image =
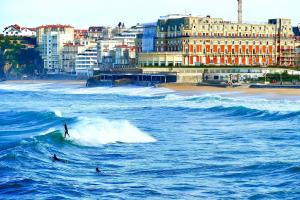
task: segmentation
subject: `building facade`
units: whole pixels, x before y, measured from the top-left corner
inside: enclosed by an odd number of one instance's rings
[[[36,35],[36,30],[35,28],[31,28],[24,27],[20,28],[21,33],[20,31],[20,36],[31,37],[35,37]]]
[[[36,35],[36,30],[37,29],[33,28],[22,27],[16,24],[15,25],[11,25],[7,27],[4,28],[3,33],[6,36],[16,36],[31,37],[35,37]]]
[[[97,48],[98,54],[97,52],[98,62],[101,68],[108,68],[112,67],[115,61],[115,52],[116,46],[121,45],[123,45],[123,40],[119,39],[108,39],[104,40],[98,40],[97,43]]]
[[[8,36],[19,36],[21,32],[20,29],[21,27],[19,25],[15,24],[16,25],[11,25],[7,27],[5,27],[3,31],[2,30],[3,35]]]
[[[62,60],[63,70],[68,73],[76,73],[75,66],[76,59],[78,54],[82,53],[86,48],[84,45],[69,43],[66,44],[65,43],[63,48],[62,55]]]
[[[104,34],[104,32],[106,28],[102,26],[92,26],[88,28],[88,37],[93,40],[96,41],[101,38],[103,38]]]
[[[293,31],[295,35],[295,43],[296,55],[295,57],[296,61],[296,65],[299,66],[300,66],[300,23],[298,26],[293,28]]]
[[[126,68],[136,66],[137,62],[136,55],[136,48],[133,46],[123,45],[119,45],[115,47],[115,60],[114,65],[113,63],[114,68]]]
[[[93,72],[96,70],[98,70],[97,53],[97,48],[95,47],[94,47],[86,49],[84,52],[78,54],[76,57],[75,66],[76,75],[79,77],[89,77],[93,76]]]
[[[74,28],[68,25],[48,25],[46,26],[41,26],[37,28],[37,42],[40,53],[44,62],[44,68],[47,72],[48,73],[56,73],[64,71],[63,64],[63,52],[64,44],[68,43],[72,43],[74,40]]]
[[[164,17],[158,20],[155,35],[152,42],[145,46],[146,41],[151,41],[151,35],[149,38],[149,32],[150,28],[144,30],[144,34],[148,35],[147,40],[142,37],[136,41],[139,52],[139,64],[142,66],[190,66],[213,65],[228,65],[237,66],[241,65],[252,66],[270,66],[274,65],[289,66],[295,66],[294,54],[295,46],[291,23],[290,19],[275,19],[269,20],[268,24],[243,24],[227,22],[220,18],[216,18],[206,17],[173,15]]]
[[[98,53],[98,63],[102,69],[106,69],[116,67],[135,67],[137,63],[136,44],[136,40],[138,36],[143,31],[142,25],[137,25],[132,27],[128,29],[124,29],[119,33],[109,39],[101,39],[97,41]]]

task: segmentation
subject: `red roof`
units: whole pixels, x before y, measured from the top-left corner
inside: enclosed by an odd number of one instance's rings
[[[85,46],[83,45],[70,43],[64,43],[64,46]]]
[[[87,33],[89,31],[86,29],[74,29],[74,32],[77,33]]]
[[[59,24],[55,25],[43,25],[36,28],[75,28],[69,25],[64,25]]]
[[[32,31],[36,31],[36,28],[33,28],[23,27],[19,30],[29,29],[28,30]]]
[[[17,24],[13,25],[16,29],[20,30],[21,27]]]

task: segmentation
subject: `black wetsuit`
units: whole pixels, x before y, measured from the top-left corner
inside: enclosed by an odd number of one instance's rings
[[[57,154],[54,154],[53,159],[55,161],[60,161],[59,157],[58,159],[56,155]]]
[[[68,132],[68,128],[66,123],[64,124],[65,132],[65,137],[64,135],[65,139],[68,134],[69,138],[70,136]]]
[[[100,173],[101,172],[99,168],[97,166],[96,171],[98,173]]]

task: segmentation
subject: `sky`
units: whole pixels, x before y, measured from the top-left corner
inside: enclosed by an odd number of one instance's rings
[[[68,24],[78,28],[87,28],[90,26],[116,26],[120,21],[125,23],[126,27],[141,23],[155,22],[161,16],[169,14],[189,14],[203,16],[210,15],[213,17],[220,17],[227,21],[237,21],[237,0],[0,0],[0,29],[13,24],[18,24],[24,27],[35,27],[47,24]],[[300,0],[243,0],[243,13],[244,22],[259,23],[263,23],[272,18],[288,18],[292,19],[292,24],[297,25],[300,21]]]

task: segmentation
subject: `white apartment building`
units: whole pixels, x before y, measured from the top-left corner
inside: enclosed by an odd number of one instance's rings
[[[114,58],[115,50],[116,46],[124,44],[122,39],[107,39],[105,40],[101,40],[97,41],[97,51],[98,51],[97,55],[98,59],[97,57],[98,62],[102,68],[109,67],[111,67],[112,66],[114,62]]]
[[[93,72],[94,70],[98,70],[97,53],[97,49],[96,47],[92,47],[77,55],[75,63],[75,67],[76,75],[79,77],[89,77],[93,76]]]

